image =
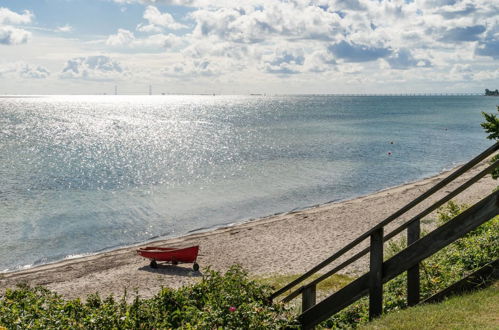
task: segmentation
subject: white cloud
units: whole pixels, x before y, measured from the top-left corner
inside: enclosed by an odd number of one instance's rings
[[[34,16],[30,11],[26,10],[21,14],[19,14],[8,9],[9,8],[0,7],[0,24],[12,24],[14,25],[31,23],[33,16]]]
[[[495,80],[499,79],[499,69],[493,69],[491,70],[483,70],[475,73],[473,76],[476,81],[491,80]]]
[[[43,79],[47,78],[50,74],[49,70],[42,66],[35,66],[21,62],[16,62],[12,63],[7,63],[0,66],[0,78],[5,76],[10,78],[14,78],[19,77],[27,79]]]
[[[277,50],[270,54],[265,55],[262,57],[263,63],[263,71],[274,74],[282,75],[297,74],[302,70],[305,59],[302,49],[290,50]]]
[[[63,26],[61,26],[56,28],[56,31],[61,32],[68,33],[66,32],[71,32],[73,29],[73,27],[68,24],[67,24]]]
[[[277,86],[283,78],[287,79],[285,86],[318,86],[317,80],[328,81],[372,84],[381,90],[383,80],[395,87],[398,82],[409,83],[422,80],[468,82],[495,77],[497,71],[492,70],[499,56],[499,4],[489,0],[249,0],[242,1],[223,0],[113,0],[123,4],[115,9],[129,9],[125,15],[136,19],[107,37],[83,43],[77,33],[71,33],[72,46],[61,51],[34,41],[23,47],[24,52],[32,51],[37,60],[30,62],[43,64],[53,71],[70,57],[63,73],[51,76],[80,79],[106,80],[119,79],[133,71],[133,79],[140,81],[139,77],[155,77],[160,81],[180,82],[183,78],[206,77],[207,82],[225,82],[242,86],[256,82]],[[49,31],[34,24],[28,28],[14,24],[33,23],[33,14],[28,11],[14,12],[4,8],[0,11],[0,43],[12,45],[29,42],[30,30],[36,38],[71,40],[56,32],[71,32],[71,23]],[[15,47],[3,47],[5,53],[14,59],[19,49]],[[97,61],[105,66],[92,65],[96,52],[109,55]],[[133,3],[142,5],[142,18],[136,6],[127,6]],[[113,62],[118,64],[113,70],[103,68]],[[50,62],[37,61],[51,56]],[[171,9],[170,5],[188,7]]]
[[[128,49],[134,49],[144,51],[147,49],[169,49],[179,47],[184,44],[181,38],[173,34],[165,34],[159,33],[148,36],[144,38],[137,38],[131,30],[119,29],[116,34],[110,35],[106,41],[106,45],[117,48]]]
[[[97,56],[78,57],[68,60],[60,75],[61,78],[66,79],[78,79],[104,81],[119,80],[128,74],[127,70],[118,62],[107,56],[99,55]]]
[[[145,19],[149,22],[149,25],[143,26],[144,25],[139,25],[138,29],[142,28],[150,31],[155,28],[163,28],[173,30],[177,30],[181,29],[186,28],[186,26],[175,21],[171,14],[167,13],[161,13],[157,7],[151,6],[147,6],[144,12],[143,17]]]
[[[134,40],[135,40],[135,36],[134,35],[131,31],[124,29],[118,29],[117,33],[109,36],[106,42],[107,45],[112,46],[121,46],[119,47],[131,45]]]
[[[153,4],[151,5],[160,4],[166,5],[187,6],[192,6],[197,5],[197,2],[193,0],[114,0],[114,2],[124,4],[131,4],[135,3],[146,4]]]
[[[183,40],[177,36],[173,34],[155,34],[149,36],[146,38],[138,41],[137,45],[139,46],[143,45],[147,47],[147,46],[154,47],[159,47],[167,49],[177,48],[183,46],[184,44]]]
[[[393,52],[386,60],[389,64],[391,68],[396,69],[402,70],[417,67],[430,67],[431,63],[428,59],[418,59],[413,56],[409,49],[400,49]]]
[[[14,45],[23,44],[27,42],[31,35],[31,33],[25,30],[17,28],[10,26],[0,26],[0,44],[9,45]]]
[[[223,67],[219,61],[213,60],[209,58],[201,58],[203,59],[187,60],[180,62],[173,63],[165,67],[161,72],[162,75],[168,77],[175,77],[188,78],[186,79],[197,77],[212,77],[221,75],[227,67]]]
[[[162,32],[163,29],[161,27],[151,24],[139,24],[136,29],[141,32],[150,33],[158,32]]]
[[[242,6],[238,8],[220,8],[216,9],[206,8],[197,10],[190,15],[196,23],[194,34],[199,37],[210,36],[216,36],[221,39],[235,42],[250,43],[262,42],[270,38],[275,37],[290,39],[302,39],[331,40],[336,38],[342,31],[340,22],[342,18],[336,13],[317,6],[302,5],[291,2],[282,2],[270,1],[264,5],[255,7],[251,6]]]
[[[0,65],[0,77],[4,77],[17,72],[17,63],[6,63],[8,64],[4,64]]]
[[[32,67],[28,65],[24,65],[19,72],[21,76],[21,77],[26,78],[39,79],[43,79],[47,78],[50,74],[50,72],[45,68],[41,66]]]
[[[27,43],[28,39],[30,38],[31,34],[30,32],[23,29],[12,26],[13,25],[26,24],[31,22],[33,15],[30,11],[25,10],[22,14],[19,14],[8,9],[9,8],[0,7],[0,44],[7,45],[15,45]]]

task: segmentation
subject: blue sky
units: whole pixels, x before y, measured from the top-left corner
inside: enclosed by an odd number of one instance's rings
[[[120,93],[147,93],[150,84],[156,93],[369,93],[418,92],[476,92],[499,88],[499,3],[495,1],[425,0],[406,1],[366,0],[249,0],[243,1],[209,0],[0,0],[0,94],[86,94],[113,93],[116,84]]]

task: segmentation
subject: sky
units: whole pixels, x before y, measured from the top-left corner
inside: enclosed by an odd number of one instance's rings
[[[255,93],[279,94],[397,93],[476,92],[499,88],[499,0],[392,0],[286,0],[0,0],[0,94],[114,94],[116,87],[118,94],[147,94],[151,85],[153,94],[190,93],[242,94]]]

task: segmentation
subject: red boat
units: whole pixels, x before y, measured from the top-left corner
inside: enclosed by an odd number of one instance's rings
[[[194,271],[199,271],[199,266],[196,261],[198,256],[199,246],[190,246],[192,247],[180,248],[158,247],[149,247],[139,248],[136,252],[140,255],[151,260],[150,265],[151,268],[157,268],[157,261],[163,261],[171,263],[172,265],[176,265],[179,263],[193,263],[193,267]]]

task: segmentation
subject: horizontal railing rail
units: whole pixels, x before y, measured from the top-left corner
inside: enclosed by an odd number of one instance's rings
[[[272,294],[269,298],[272,300],[291,289],[311,276],[330,264],[361,243],[366,239],[371,237],[393,221],[398,218],[460,176],[491,155],[499,149],[499,142],[496,143],[462,166],[434,186],[424,193],[385,219],[332,255],[305,273]],[[286,302],[297,296],[301,292],[304,296],[304,300],[307,300],[305,306],[309,303],[315,304],[315,299],[308,298],[312,293],[315,297],[315,284],[326,278],[355,261],[370,251],[370,247],[358,253],[332,270],[321,276],[310,284],[303,286],[286,297]],[[419,217],[415,217],[410,220],[389,234],[385,238],[381,233],[381,244],[401,232],[412,224],[419,228],[419,221],[422,214],[418,214]],[[497,166],[496,162],[485,170],[481,172],[460,187],[454,190],[451,194],[455,193],[453,197],[462,191],[491,171]],[[445,197],[435,204],[442,202],[439,206],[451,198]],[[474,182],[468,184],[470,180]],[[437,205],[432,211],[438,207]]]
[[[382,306],[382,285],[403,272],[416,266],[423,260],[462,237],[482,224],[492,219],[499,214],[499,191],[495,191],[482,200],[425,236],[416,240],[406,248],[383,263],[382,228],[371,236],[371,250],[370,271],[317,304],[305,309],[298,319],[303,328],[309,329],[356,301],[369,292],[369,312],[370,318],[381,314]]]
[[[394,229],[383,237],[384,243],[399,234],[413,223],[418,221],[449,201],[463,191],[478,181],[486,175],[492,172],[495,168],[499,167],[499,160],[497,160],[464,183],[430,206],[409,220],[405,222],[398,227]],[[284,302],[288,302],[295,298],[305,290],[310,287],[314,286],[333,275],[347,266],[369,253],[371,247],[367,247],[329,271],[310,282],[300,287],[281,300]]]

